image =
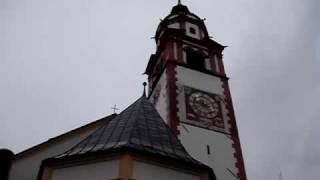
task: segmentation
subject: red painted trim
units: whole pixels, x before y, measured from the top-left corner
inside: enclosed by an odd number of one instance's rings
[[[211,70],[212,73],[217,73],[216,70],[216,66],[214,58],[215,55],[211,53],[209,54],[209,58]]]
[[[174,46],[172,41],[169,41],[167,44],[166,52],[165,57],[166,60],[171,59],[175,58],[174,57],[174,50],[173,52]],[[169,59],[166,59],[167,58]]]
[[[169,107],[168,105],[169,118],[168,123],[172,131],[176,136],[180,133],[177,127],[179,123],[179,119],[177,113],[178,113],[177,102],[178,104],[177,99],[178,96],[177,91],[177,82],[176,73],[175,68],[176,70],[176,65],[172,63],[168,62],[167,67],[167,91],[169,99]]]
[[[246,180],[247,178],[246,176],[244,163],[241,148],[240,141],[238,133],[237,125],[236,123],[234,111],[233,107],[232,102],[228,81],[224,79],[222,79],[223,84],[222,87],[224,89],[224,93],[226,100],[226,107],[228,111],[227,116],[229,117],[229,121],[228,122],[230,126],[230,129],[229,129],[231,136],[231,138],[233,142],[232,147],[233,147],[235,151],[234,156],[236,158],[236,162],[235,165],[239,172],[238,175],[240,179],[241,180]]]
[[[219,68],[220,74],[225,75],[225,72],[222,60],[222,55],[217,55],[219,66]]]

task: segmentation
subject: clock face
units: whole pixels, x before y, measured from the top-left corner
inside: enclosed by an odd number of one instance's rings
[[[185,87],[184,89],[185,93],[186,105],[186,119],[182,120],[183,122],[197,126],[220,131],[225,131],[225,124],[222,117],[221,106],[222,101],[220,96],[215,94],[209,93],[199,90],[194,89],[189,87]]]
[[[217,116],[219,112],[219,105],[217,101],[213,98],[212,98],[208,95],[201,92],[195,92],[189,95],[189,104],[192,109],[197,115],[208,118],[209,119],[213,118]]]

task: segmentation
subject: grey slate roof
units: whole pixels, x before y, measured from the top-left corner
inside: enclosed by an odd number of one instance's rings
[[[144,95],[117,116],[82,141],[66,152],[54,158],[66,157],[75,155],[88,154],[100,152],[105,152],[117,150],[124,148],[150,154],[181,161],[186,163],[190,163],[202,166],[204,165],[191,157],[186,151],[178,139],[174,136],[169,128],[153,106]]]

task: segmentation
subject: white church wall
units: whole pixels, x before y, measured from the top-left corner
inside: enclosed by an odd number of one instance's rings
[[[179,15],[169,15],[171,16],[167,18],[169,19],[172,19],[178,16]]]
[[[218,179],[232,180],[236,179],[229,171],[229,170],[235,174],[238,172],[235,166],[236,159],[234,157],[234,150],[232,146],[232,140],[226,134],[186,124],[182,122],[186,117],[186,105],[183,85],[207,92],[219,95],[223,98],[224,96],[224,92],[220,78],[189,69],[178,65],[176,69],[179,91],[177,99],[178,103],[178,115],[180,122],[178,129],[180,131],[179,138],[186,149],[190,154],[198,160],[208,165],[213,168]],[[230,127],[227,121],[229,120],[224,102],[222,105],[222,115],[225,122],[226,132]],[[208,154],[207,149],[208,144],[210,148],[211,154]]]
[[[235,166],[235,159],[233,156],[234,150],[232,147],[232,142],[227,135],[213,131],[186,124],[181,124],[177,127],[180,132],[179,138],[186,149],[193,157],[202,162],[208,165],[213,168],[217,179],[230,180],[237,180],[229,171],[229,170],[235,174],[239,173]],[[207,145],[211,146],[210,147],[210,154],[207,153]]]
[[[214,62],[216,66],[216,69],[215,69],[217,73],[220,73],[220,70],[218,65],[219,63],[218,62],[218,58],[216,54],[215,54],[213,58],[214,58]]]
[[[181,66],[177,66],[176,70],[177,74],[178,83],[184,85],[191,87],[208,92],[214,93],[219,95],[223,95],[223,91],[222,84],[220,78],[210,75],[197,71],[187,68]]]
[[[26,155],[20,159],[15,160],[12,165],[10,172],[9,180],[35,180],[37,177],[38,173],[42,160],[47,159],[45,158],[51,157],[64,152],[86,137],[96,129],[89,129],[91,130],[86,130],[80,133],[73,135],[72,136],[48,146],[43,148],[42,149],[35,152],[32,152],[28,155]]]
[[[154,103],[156,109],[162,118],[166,123],[168,120],[168,103],[167,88],[166,90],[167,84],[167,76],[166,69],[162,74],[159,80],[150,97],[150,101],[153,103]]]
[[[199,180],[202,179],[198,176],[171,169],[154,165],[149,164],[137,161],[134,161],[133,166],[133,177],[134,179],[145,180]]]
[[[167,27],[175,29],[180,29],[180,25],[177,21],[176,23],[171,24]]]
[[[111,160],[113,161],[108,161],[95,163],[76,166],[64,168],[57,169],[53,170],[51,180],[101,180],[114,179],[118,177],[119,175],[119,160]]]

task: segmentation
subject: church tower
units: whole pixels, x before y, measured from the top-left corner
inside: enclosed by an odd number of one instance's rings
[[[228,78],[225,73],[222,53],[225,47],[211,39],[209,35],[203,20],[196,15],[190,12],[187,7],[179,3],[179,4],[173,7],[170,14],[160,23],[156,32],[155,39],[157,47],[155,54],[152,54],[149,61],[145,72],[148,76],[149,88],[149,99],[158,111],[161,116],[191,155],[203,163],[208,165],[214,170],[217,180],[246,180],[246,176],[239,138],[228,82]]]
[[[145,72],[148,76],[149,88],[149,94],[147,98],[144,90],[142,96],[119,114],[113,114],[68,132],[14,155],[9,150],[0,150],[0,169],[5,171],[0,175],[1,179],[18,180],[68,180],[72,179],[85,180],[117,179],[124,180],[246,180],[246,176],[237,127],[232,104],[228,81],[223,65],[222,53],[225,47],[210,38],[203,20],[189,11],[187,7],[178,2],[167,17],[160,23],[155,36],[157,47],[156,53],[151,55]]]

